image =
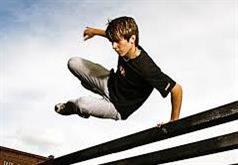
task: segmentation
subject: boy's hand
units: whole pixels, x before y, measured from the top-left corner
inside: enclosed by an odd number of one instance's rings
[[[166,123],[163,122],[159,123],[155,126],[159,128],[164,124]]]
[[[159,128],[163,125],[174,121],[170,120],[170,121],[162,122],[158,123],[157,126]]]
[[[95,36],[95,31],[94,33],[95,29],[89,27],[85,27],[87,28],[85,29],[83,34],[84,40],[85,41]]]

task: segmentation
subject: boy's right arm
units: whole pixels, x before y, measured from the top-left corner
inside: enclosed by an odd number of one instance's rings
[[[100,36],[107,38],[106,35],[105,30],[95,28],[87,27],[84,31],[83,35],[84,37],[84,41],[85,41],[95,36],[95,35]]]

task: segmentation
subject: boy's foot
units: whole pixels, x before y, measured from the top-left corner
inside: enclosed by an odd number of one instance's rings
[[[59,103],[55,105],[55,111],[60,114],[62,115],[66,115],[77,114],[82,117],[84,118],[88,118],[91,116],[89,115],[80,113],[80,112],[74,104],[75,103],[69,102],[65,103]]]
[[[66,110],[66,103],[59,103],[55,105],[55,111],[60,114],[63,115],[68,115],[73,114],[72,111],[72,109],[68,108],[68,105]]]

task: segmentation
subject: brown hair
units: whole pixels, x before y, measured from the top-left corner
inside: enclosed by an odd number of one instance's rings
[[[115,19],[108,22],[108,25],[106,31],[106,35],[108,39],[112,42],[116,42],[120,40],[122,37],[128,41],[132,35],[134,35],[136,36],[135,45],[138,46],[139,40],[139,32],[138,27],[134,19],[133,18],[124,16],[125,17],[120,17]]]

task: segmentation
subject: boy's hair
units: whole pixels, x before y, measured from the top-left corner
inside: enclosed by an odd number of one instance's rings
[[[130,17],[123,16],[115,19],[108,22],[108,25],[106,31],[106,35],[108,39],[112,42],[116,42],[120,40],[122,37],[128,41],[132,35],[136,35],[135,46],[138,46],[139,40],[139,32],[138,27],[134,19]]]

